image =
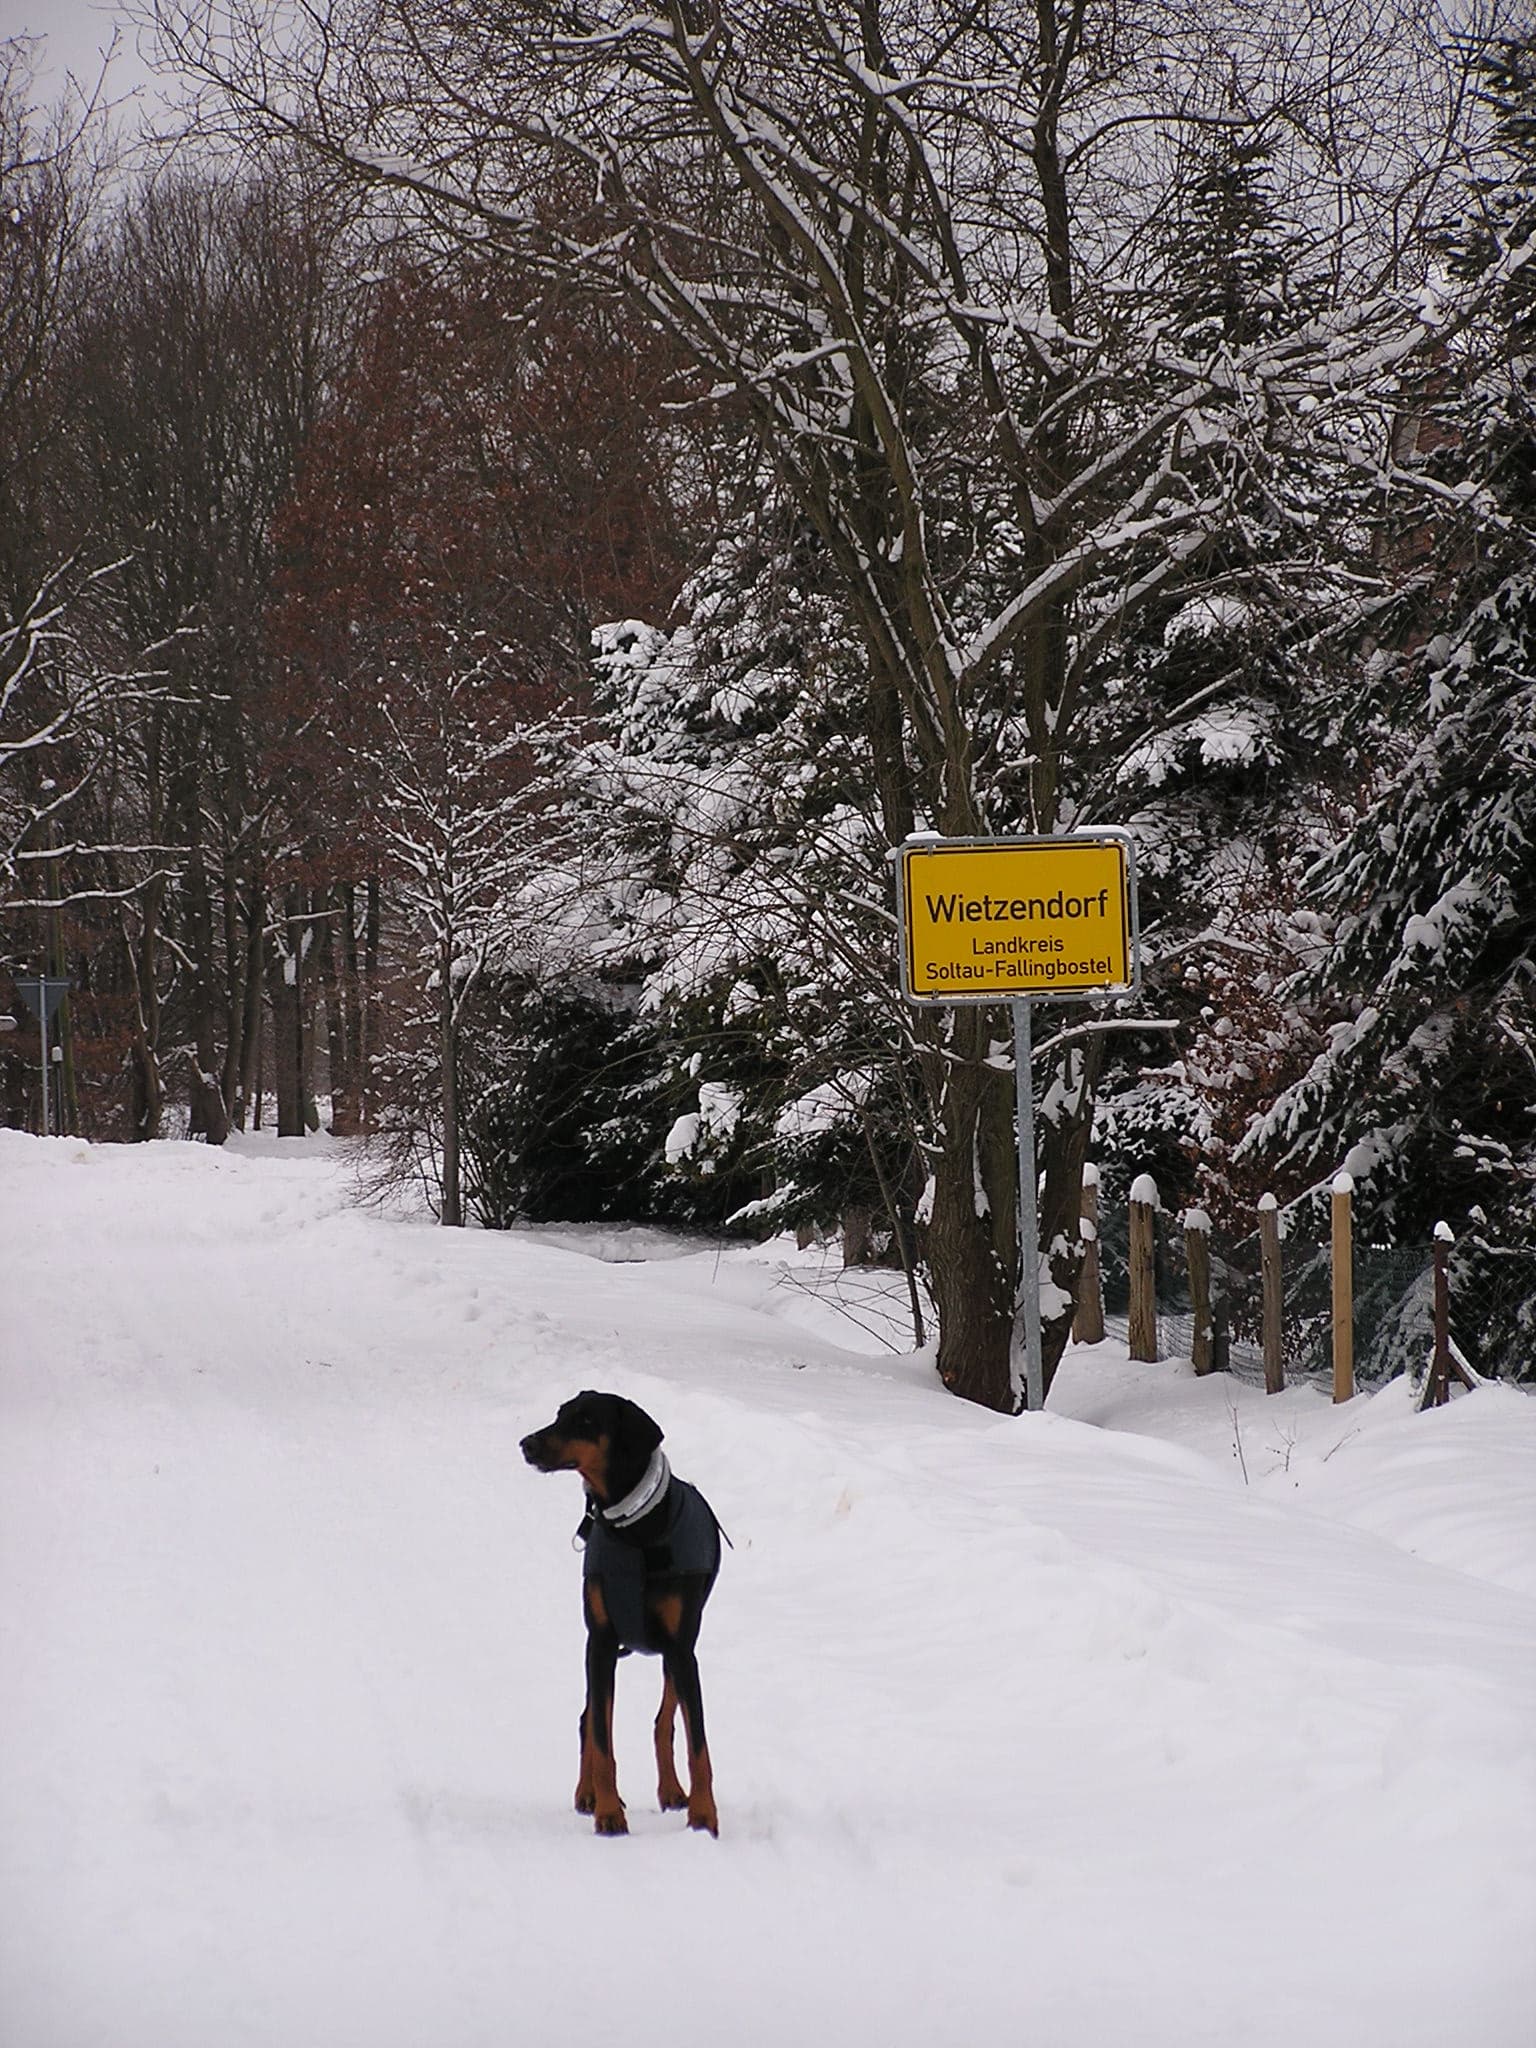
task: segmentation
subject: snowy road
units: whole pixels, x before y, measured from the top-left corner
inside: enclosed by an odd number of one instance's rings
[[[0,2041],[4,2048],[539,2048],[597,2036],[637,2048],[968,2044],[994,2035],[1040,2048],[1531,2048],[1536,2019],[1536,1400],[1498,1388],[1415,1418],[1394,1390],[1337,1412],[1303,1389],[1278,1401],[1102,1350],[1069,1361],[1052,1414],[1003,1421],[943,1397],[922,1362],[884,1354],[759,1252],[604,1263],[602,1235],[448,1233],[355,1209],[340,1153],[296,1146],[91,1148],[0,1135]],[[619,1756],[633,1836],[600,1842],[570,1810],[581,1663],[575,1484],[528,1473],[516,1440],[582,1384],[628,1391],[663,1420],[674,1466],[706,1487],[733,1541],[701,1646],[723,1832],[717,1844],[652,1811],[648,1739],[660,1674],[636,1659],[620,1667]]]

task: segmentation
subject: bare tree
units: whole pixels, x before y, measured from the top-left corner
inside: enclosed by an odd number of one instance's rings
[[[28,44],[0,43],[0,953],[62,976],[71,970],[70,932],[83,917],[114,921],[138,893],[163,879],[166,848],[138,844],[110,812],[107,795],[117,747],[163,696],[165,652],[134,638],[124,608],[125,552],[115,553],[83,498],[79,443],[78,339],[87,306],[90,248],[112,161],[95,109],[70,92],[52,113],[36,107]],[[64,1119],[73,1128],[78,1114],[73,1008],[62,1019]]]
[[[370,1034],[369,1058],[389,1052],[401,1079],[431,1064],[433,1108],[423,1113],[424,1087],[397,1087],[386,1113],[414,1175],[426,1155],[445,1221],[461,1221],[458,1079],[464,1024],[496,895],[520,869],[536,821],[548,829],[548,808],[531,793],[534,748],[556,701],[583,684],[594,606],[666,603],[671,510],[644,455],[657,436],[647,391],[655,369],[590,319],[536,322],[501,274],[473,265],[388,268],[380,278],[347,375],[335,383],[276,530],[280,564],[270,630],[280,669],[269,702],[267,763],[295,825],[295,859],[334,885],[316,945],[331,1025],[333,1113],[354,1064],[345,1023],[354,919],[346,898],[365,877],[376,881],[390,919],[396,1003],[376,1014],[420,1046],[414,1006],[434,992],[433,1056],[424,1062]]]
[[[335,270],[342,215],[299,176],[271,163],[253,168],[180,170],[125,189],[100,224],[86,261],[85,302],[75,333],[76,515],[124,541],[119,603],[128,638],[163,646],[168,686],[159,703],[120,734],[112,790],[118,820],[140,840],[176,850],[165,879],[124,902],[118,948],[131,1012],[135,1130],[156,1135],[167,1086],[185,1080],[191,1132],[217,1144],[246,1112],[264,979],[283,988],[285,918],[271,904],[270,845],[286,827],[263,780],[259,735],[273,516],[316,407],[345,302]],[[301,1078],[283,1071],[284,1098],[302,1094]]]

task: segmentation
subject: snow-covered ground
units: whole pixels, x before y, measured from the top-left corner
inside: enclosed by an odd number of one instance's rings
[[[1536,1400],[1496,1387],[1417,1417],[1398,1387],[1337,1410],[1307,1389],[1276,1398],[1102,1347],[1070,1356],[1047,1415],[1003,1420],[946,1398],[925,1362],[884,1348],[879,1288],[830,1303],[804,1260],[606,1231],[448,1232],[355,1207],[341,1149],[267,1142],[104,1149],[0,1134],[0,2040],[6,2048],[534,2048],[601,2039],[633,2048],[953,2048],[991,2040],[1063,2048],[1531,2048],[1536,2023]],[[516,1440],[585,1385],[629,1392],[663,1421],[674,1466],[704,1485],[733,1540],[701,1644],[723,1832],[714,1842],[651,1810],[655,1663],[621,1665],[618,1742],[633,1835],[601,1840],[571,1811],[581,1673],[575,1480],[530,1473]]]

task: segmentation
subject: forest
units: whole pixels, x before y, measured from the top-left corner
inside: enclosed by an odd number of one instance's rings
[[[898,976],[891,852],[914,830],[968,838],[1120,827],[1137,848],[1143,980],[1134,1000],[1042,1010],[1036,1065],[1046,1383],[1070,1332],[1087,1163],[1112,1203],[1150,1172],[1170,1213],[1197,1206],[1233,1228],[1271,1191],[1303,1235],[1345,1168],[1370,1242],[1413,1246],[1450,1224],[1463,1338],[1484,1370],[1536,1377],[1536,30],[1528,6],[1381,0],[1259,8],[1228,0],[667,0],[645,15],[619,0],[323,0],[291,14],[236,0],[146,0],[141,19],[180,95],[177,119],[135,131],[88,90],[42,95],[36,44],[0,42],[0,1007],[0,1124],[115,1143],[325,1130],[356,1142],[369,1187],[416,1186],[445,1225],[613,1219],[827,1240],[908,1274],[916,1336],[956,1394],[1006,1410],[1019,1268],[1013,1073],[1006,1011],[907,1004]],[[38,1027],[18,984],[67,980],[44,1099]]]

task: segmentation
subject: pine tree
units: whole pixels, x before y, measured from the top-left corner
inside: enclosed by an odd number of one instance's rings
[[[1248,1206],[1256,1193],[1230,1152],[1278,1077],[1293,1078],[1297,1034],[1281,989],[1316,948],[1316,917],[1301,902],[1301,874],[1333,841],[1333,822],[1352,794],[1360,769],[1338,714],[1342,680],[1374,613],[1391,600],[1393,577],[1371,551],[1372,484],[1313,407],[1276,409],[1247,494],[1225,529],[1108,648],[1090,691],[1098,816],[1129,825],[1138,846],[1145,977],[1140,1014],[1165,1020],[1161,1032],[1118,1034],[1107,1047],[1094,1149],[1112,1204],[1139,1173],[1150,1170],[1170,1206],[1194,1202],[1219,1214]],[[1278,175],[1267,134],[1235,127],[1197,149],[1178,213],[1161,227],[1162,314],[1181,348],[1215,366],[1258,341],[1282,352],[1315,327],[1328,304],[1324,255]]]
[[[1406,396],[1395,446],[1394,498],[1413,515],[1398,525],[1398,546],[1411,546],[1419,621],[1400,655],[1376,664],[1361,718],[1406,732],[1398,757],[1354,829],[1311,878],[1316,903],[1333,928],[1326,966],[1296,993],[1331,995],[1342,1011],[1326,1047],[1249,1141],[1319,1171],[1345,1160],[1364,1181],[1375,1229],[1407,1242],[1423,1238],[1440,1218],[1458,1231],[1457,1289],[1464,1339],[1477,1341],[1482,1360],[1527,1375],[1536,1369],[1536,903],[1536,329],[1536,46],[1528,39],[1491,48],[1480,63],[1499,166],[1473,186],[1466,214],[1445,239],[1452,291],[1441,345]]]
[[[634,978],[643,1012],[657,1019],[672,1180],[694,1188],[698,1220],[730,1220],[759,1230],[794,1225],[826,1230],[872,1211],[898,1253],[911,1246],[911,1211],[922,1186],[923,1120],[901,1102],[907,1019],[896,989],[885,881],[886,842],[873,798],[866,744],[849,704],[862,686],[861,664],[829,582],[820,541],[781,507],[722,540],[683,595],[687,623],[668,634],[626,621],[598,635],[607,736],[584,751],[577,772],[587,792],[587,822],[576,837],[605,851],[599,879],[609,969]]]

